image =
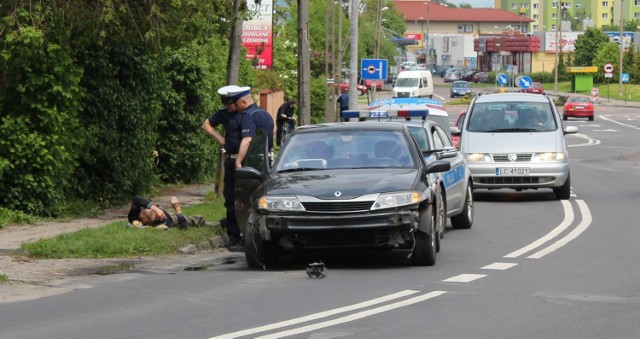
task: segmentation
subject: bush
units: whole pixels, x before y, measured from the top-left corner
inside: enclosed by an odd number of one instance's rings
[[[56,216],[64,206],[66,191],[71,187],[73,174],[77,167],[77,156],[79,147],[84,141],[78,130],[78,113],[81,91],[79,86],[81,71],[72,61],[69,49],[44,36],[38,29],[30,26],[23,26],[0,37],[4,47],[0,64],[0,151],[0,203],[3,207],[37,215]]]

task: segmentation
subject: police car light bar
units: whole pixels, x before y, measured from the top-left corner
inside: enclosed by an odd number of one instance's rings
[[[360,121],[371,119],[392,118],[404,118],[408,120],[412,118],[422,118],[424,121],[428,115],[429,110],[346,110],[340,113],[341,121],[351,121],[351,119],[357,119]]]

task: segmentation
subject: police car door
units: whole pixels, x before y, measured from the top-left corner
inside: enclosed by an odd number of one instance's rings
[[[255,194],[261,195],[255,192],[263,182],[271,168],[271,160],[268,149],[267,134],[263,129],[258,129],[251,142],[246,156],[243,163],[243,167],[236,170],[235,176],[236,180],[234,191],[234,195],[237,219],[240,229],[244,234],[252,204],[252,200]]]
[[[441,149],[446,150],[439,155],[439,158],[450,162],[451,168],[449,171],[442,173],[442,179],[446,189],[447,195],[447,211],[458,210],[463,207],[466,192],[465,189],[465,176],[466,162],[462,153],[454,146],[444,130],[439,125],[432,125],[430,130],[435,149]]]

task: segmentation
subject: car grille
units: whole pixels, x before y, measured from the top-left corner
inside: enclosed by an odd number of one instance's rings
[[[293,243],[295,247],[314,248],[346,248],[369,247],[377,247],[386,246],[389,241],[389,231],[384,231],[372,232],[366,231],[364,232],[320,232],[316,233],[310,232],[298,234],[293,238]]]
[[[522,153],[520,154],[516,154],[518,158],[514,161],[509,160],[508,158],[508,154],[494,154],[492,155],[494,162],[530,162],[533,156],[533,154],[529,153]]]
[[[362,212],[369,211],[373,205],[373,201],[365,201],[343,202],[345,201],[335,202],[327,201],[325,202],[304,202],[303,205],[307,212],[328,213],[341,213],[358,212]]]
[[[542,184],[551,182],[556,179],[553,177],[522,177],[518,176],[516,177],[480,177],[482,178],[474,177],[473,180],[475,183],[497,185],[520,184]]]
[[[397,94],[396,94],[398,98],[403,98],[410,97],[410,92],[397,92]]]

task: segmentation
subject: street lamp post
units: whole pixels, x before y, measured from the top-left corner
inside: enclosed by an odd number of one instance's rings
[[[623,58],[624,44],[623,35],[624,27],[623,6],[624,0],[620,0],[620,32],[619,59],[619,96],[621,97],[623,94],[622,74],[623,72]]]
[[[559,58],[560,46],[559,42],[560,38],[560,9],[561,3],[559,2],[557,3],[556,4],[556,41],[555,46],[556,50],[555,59],[555,67],[554,88],[554,92],[558,93],[558,78]]]
[[[425,1],[424,3],[426,6],[426,34],[424,37],[424,42],[423,47],[424,45],[425,60],[425,64],[429,65],[431,60],[428,60],[429,56],[428,40],[429,36],[429,22],[430,18],[429,13],[429,5],[430,1]]]
[[[374,59],[378,59],[379,57],[380,42],[381,36],[382,14],[382,12],[387,10],[390,8],[385,6],[386,7],[379,8],[381,7],[378,7],[376,19],[376,33],[375,42]],[[381,6],[381,0],[377,3]]]

